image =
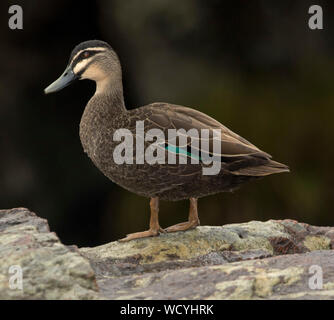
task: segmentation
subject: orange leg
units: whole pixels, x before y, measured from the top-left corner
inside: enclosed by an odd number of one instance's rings
[[[198,216],[197,203],[197,199],[195,198],[190,198],[189,201],[190,199],[189,217],[187,222],[180,223],[169,227],[165,229],[166,232],[170,232],[183,231],[190,229],[192,229],[201,224]]]
[[[156,197],[155,198],[151,198],[150,203],[151,214],[150,217],[150,226],[149,230],[146,231],[129,234],[124,238],[119,240],[119,241],[124,242],[129,241],[134,239],[143,238],[147,237],[158,236],[160,232],[166,232],[160,227],[158,218],[159,206],[159,199],[160,198]]]

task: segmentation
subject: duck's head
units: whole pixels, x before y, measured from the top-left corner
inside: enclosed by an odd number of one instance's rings
[[[100,91],[104,89],[106,85],[114,81],[121,81],[121,68],[119,60],[116,53],[114,51],[108,43],[98,40],[90,40],[81,43],[74,48],[72,52],[66,69],[60,77],[46,88],[44,90],[45,94],[59,91],[70,84],[77,79],[87,79],[94,80],[97,85],[97,91]]]

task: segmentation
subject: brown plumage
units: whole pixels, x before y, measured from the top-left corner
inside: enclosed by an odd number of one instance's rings
[[[83,114],[80,125],[80,138],[85,151],[95,164],[108,178],[126,189],[139,195],[151,198],[151,218],[150,227],[148,231],[128,235],[124,241],[142,237],[158,235],[162,231],[170,232],[189,229],[199,224],[197,212],[197,199],[204,196],[220,192],[232,191],[245,182],[271,174],[290,171],[287,166],[272,160],[271,156],[224,126],[216,120],[203,113],[190,108],[166,103],[156,103],[130,110],[125,109],[123,96],[121,67],[116,53],[104,42],[95,40],[82,43],[73,50],[69,64],[63,75],[46,89],[46,93],[60,90],[76,78],[96,80],[97,89],[95,94],[88,103]],[[214,129],[221,129],[221,136],[220,140],[221,152],[214,155],[214,161],[219,161],[221,166],[219,173],[214,175],[203,175],[203,167],[209,167],[201,161],[196,164],[191,163],[183,164],[149,164],[145,162],[141,164],[136,164],[135,152],[133,164],[116,164],[112,153],[120,142],[113,139],[116,129],[125,128],[131,131],[135,137],[137,121],[144,121],[144,132],[146,133],[151,129],[161,129],[167,138],[169,129],[198,129],[209,129],[211,134]],[[168,228],[164,231],[160,226],[158,220],[158,199],[173,201],[185,199],[190,199],[189,221]],[[180,146],[185,157],[191,158],[189,152],[191,137],[188,135],[186,145]],[[170,151],[169,146],[169,141],[165,140],[163,144],[166,160]],[[209,137],[209,145],[212,146],[213,138],[212,133]],[[145,141],[145,150],[152,142]],[[208,153],[213,155],[210,147]]]

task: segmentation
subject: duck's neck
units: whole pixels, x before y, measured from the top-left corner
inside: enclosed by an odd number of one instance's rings
[[[95,132],[106,131],[118,128],[118,126],[122,124],[119,120],[126,117],[127,109],[126,111],[123,95],[122,81],[110,81],[108,82],[98,82],[96,91],[93,97],[89,101],[82,116],[80,124],[80,135],[86,136],[85,140],[89,139],[89,132]]]
[[[94,95],[91,100],[94,100],[93,104],[97,107],[101,106],[100,112],[112,114],[114,117],[122,113],[126,112],[124,100],[122,81],[121,79],[106,78],[96,82],[96,91]]]
[[[96,158],[96,151],[99,147],[99,143],[105,139],[108,141],[112,141],[113,133],[117,128],[122,127],[127,118],[127,111],[124,104],[122,81],[109,81],[105,82],[98,81],[95,94],[90,100],[87,105],[82,116],[80,124],[80,138],[84,149],[96,164],[100,160]]]

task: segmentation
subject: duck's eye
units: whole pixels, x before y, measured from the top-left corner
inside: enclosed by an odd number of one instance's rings
[[[91,54],[87,51],[83,53],[84,58],[88,58],[90,55]]]

